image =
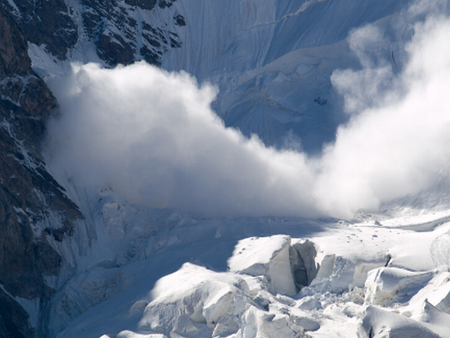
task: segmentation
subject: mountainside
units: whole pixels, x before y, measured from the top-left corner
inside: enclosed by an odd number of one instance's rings
[[[48,241],[62,241],[64,237],[73,233],[73,221],[83,217],[76,206],[65,195],[63,189],[47,172],[39,147],[45,129],[44,125],[57,102],[45,84],[31,68],[31,61],[27,54],[27,43],[21,31],[12,18],[10,13],[0,10],[1,37],[0,60],[1,95],[0,110],[2,122],[0,131],[1,145],[1,176],[0,197],[1,240],[0,249],[1,310],[0,332],[7,337],[26,337],[33,336],[33,331],[28,322],[28,316],[14,298],[18,297],[24,301],[37,299],[44,308],[55,290],[45,281],[48,276],[57,275],[61,270],[62,259]]]
[[[446,38],[450,30],[448,1],[260,0],[225,1],[151,0],[4,0],[0,2],[0,337],[100,337],[104,338],[225,337],[449,337],[449,259],[448,128],[450,118],[444,100],[450,76]]]
[[[86,53],[112,66],[119,63],[128,64],[143,58],[151,63],[159,64],[161,55],[169,48],[175,48],[181,44],[173,33],[152,27],[141,20],[142,9],[150,10],[156,5],[156,1],[95,3],[58,1],[4,1],[0,4],[1,60],[0,80],[1,92],[0,110],[2,115],[1,130],[2,163],[1,178],[1,262],[0,266],[2,290],[0,336],[17,337],[48,336],[48,303],[59,283],[63,284],[68,277],[60,270],[69,258],[62,253],[60,246],[77,232],[76,221],[84,219],[78,208],[66,195],[63,189],[48,172],[41,153],[41,144],[45,130],[45,124],[51,113],[57,106],[57,101],[41,78],[33,71],[28,53],[30,44],[43,47],[50,57],[56,60],[68,60],[81,42],[80,36],[86,36],[86,43],[95,46]],[[163,1],[157,5],[162,9],[171,6],[170,2]],[[179,16],[173,19],[174,24],[183,25],[183,18]],[[61,275],[61,281],[55,283],[48,277]],[[69,276],[76,272],[76,266],[69,267]],[[133,38],[133,43],[127,44],[124,39]],[[23,305],[31,315],[24,312]],[[44,70],[37,67],[38,72]]]
[[[346,117],[342,115],[342,107],[330,82],[330,76],[335,69],[356,66],[358,62],[352,54],[344,40],[353,29],[395,14],[407,5],[408,1],[306,1],[298,2],[273,0],[262,3],[258,1],[244,1],[237,4],[220,1],[212,1],[202,7],[187,1],[178,1],[179,10],[189,25],[179,33],[185,43],[183,48],[171,50],[163,61],[163,68],[171,70],[186,70],[200,81],[209,81],[218,86],[220,90],[218,98],[213,106],[218,115],[222,117],[226,125],[239,128],[247,137],[255,133],[268,145],[282,146],[291,133],[300,136],[303,149],[308,152],[319,152],[324,143],[333,141],[336,128]],[[204,19],[197,20],[198,15]]]

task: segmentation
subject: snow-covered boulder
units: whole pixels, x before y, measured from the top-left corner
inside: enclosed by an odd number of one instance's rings
[[[186,262],[180,270],[159,280],[152,292],[153,299],[146,307],[139,325],[141,330],[147,330],[155,332],[168,334],[173,331],[179,334],[194,333],[198,335],[205,335],[214,336],[224,337],[239,331],[239,320],[252,301],[247,295],[248,287],[243,278],[229,273],[217,273]]]
[[[142,317],[138,325],[137,333],[151,337],[156,334],[164,335],[168,337],[244,337],[248,338],[281,336],[294,338],[303,337],[304,329],[302,325],[311,327],[312,321],[298,316],[290,316],[280,312],[268,305],[278,302],[276,297],[264,290],[267,286],[262,281],[258,287],[261,291],[253,297],[253,293],[246,279],[251,283],[258,283],[254,277],[229,273],[221,273],[212,271],[186,262],[177,272],[160,279],[151,293],[153,300],[142,310]],[[121,333],[125,337],[134,337],[131,330]],[[261,306],[262,302],[268,306]]]
[[[393,303],[404,303],[408,301],[435,276],[435,271],[421,272],[414,272],[398,268],[385,267],[383,268],[375,269],[369,272],[365,285],[366,291],[365,301],[369,304],[387,306]]]
[[[228,265],[231,272],[256,276],[265,276],[270,282],[276,293],[292,295],[297,293],[291,268],[290,257],[290,249],[291,237],[284,235],[277,235],[269,237],[253,237],[240,240],[236,246],[232,256],[228,261]]]
[[[438,338],[441,337],[416,321],[395,313],[377,308],[373,306],[369,306],[366,310],[364,319],[358,333],[358,338]]]
[[[417,319],[422,322],[424,326],[426,326],[432,330],[437,333],[443,338],[450,338],[450,331],[449,327],[450,319],[450,315],[440,310],[434,306],[427,300],[425,300],[422,307],[420,315]]]

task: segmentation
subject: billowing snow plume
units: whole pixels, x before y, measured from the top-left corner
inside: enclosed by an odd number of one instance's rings
[[[350,47],[361,60],[361,70],[337,70],[332,77],[333,84],[344,97],[346,109],[352,114],[349,122],[338,129],[335,143],[326,147],[320,158],[310,158],[305,154],[293,151],[279,151],[264,146],[256,137],[247,140],[238,131],[226,128],[210,107],[217,91],[208,84],[200,86],[186,73],[168,73],[144,63],[108,70],[93,64],[74,66],[70,76],[50,83],[61,105],[61,115],[50,123],[47,144],[47,159],[54,172],[63,172],[78,185],[110,187],[133,201],[155,207],[171,207],[201,215],[246,215],[253,216],[270,215],[329,216],[348,217],[361,208],[377,208],[380,203],[432,188],[449,167],[450,149],[450,109],[448,105],[448,91],[450,87],[450,23],[448,19],[434,17],[409,28],[412,38],[404,53],[404,64],[395,69],[366,46],[387,46],[386,53],[390,56],[389,41],[385,40],[386,32],[381,25],[368,26],[352,33],[348,40]]]
[[[222,121],[210,110],[210,104],[215,96],[215,89],[207,84],[199,88],[193,78],[186,74],[167,73],[145,63],[138,63],[131,66],[107,70],[93,64],[74,67],[72,75],[63,81],[62,87],[55,87],[55,91],[61,103],[62,115],[50,124],[50,144],[52,155],[52,165],[63,169],[77,184],[108,186],[134,201],[156,207],[169,206],[193,212],[211,215],[307,214],[311,216],[317,214],[312,202],[312,174],[306,165],[304,155],[293,152],[279,152],[265,147],[257,138],[245,139],[238,131],[224,128]]]
[[[336,86],[344,95],[347,107],[354,115],[348,124],[339,128],[335,144],[325,149],[321,165],[322,171],[318,181],[318,198],[324,203],[331,214],[336,213],[336,208],[350,213],[357,208],[377,208],[379,203],[411,194],[430,188],[445,176],[449,167],[450,151],[450,109],[446,101],[446,93],[450,87],[450,47],[445,42],[450,32],[450,20],[435,17],[414,27],[415,37],[406,47],[410,59],[397,79],[384,63],[378,66],[363,60],[364,69],[357,71],[336,71],[332,79]],[[376,101],[364,106],[367,97],[358,98],[358,94],[370,96]],[[380,88],[366,90],[368,82]],[[355,98],[360,109],[353,112]]]

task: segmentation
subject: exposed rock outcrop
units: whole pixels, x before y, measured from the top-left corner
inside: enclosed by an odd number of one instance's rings
[[[49,335],[47,329],[46,304],[55,292],[46,282],[46,276],[59,275],[64,260],[51,243],[62,242],[74,232],[74,220],[83,217],[74,203],[67,198],[63,189],[47,171],[39,146],[45,130],[45,122],[58,104],[46,85],[32,69],[31,62],[27,52],[29,43],[33,43],[60,60],[66,60],[78,43],[85,41],[94,42],[98,56],[108,65],[129,64],[140,59],[159,66],[163,54],[172,48],[179,48],[182,42],[172,28],[186,25],[184,17],[178,13],[169,15],[171,22],[163,27],[155,27],[151,22],[151,11],[168,11],[176,0],[114,0],[102,1],[82,0],[78,1],[50,0],[43,1],[16,0],[0,2],[0,309],[0,337],[45,337]],[[39,303],[38,317],[30,324],[28,313],[20,306],[21,298]]]
[[[149,11],[155,8],[157,0],[128,0],[124,1],[110,0],[100,2],[91,0],[82,0],[85,10],[82,15],[84,27],[89,39],[96,45],[98,56],[110,66],[121,64],[127,65],[140,60],[144,60],[151,64],[160,65],[161,61],[161,56],[171,48],[179,48],[182,44],[177,34],[166,27],[152,27],[149,17]],[[179,26],[185,25],[184,19],[180,14],[173,18],[173,23]],[[160,1],[159,7],[163,9],[172,6],[172,2]]]
[[[71,16],[71,10],[66,4],[64,0],[51,0],[41,1],[15,0],[12,7],[11,2],[5,1],[1,5],[5,10],[13,15],[13,19],[18,23],[24,35],[26,40],[37,45],[44,45],[47,51],[61,59],[65,59],[68,50],[74,46],[78,39],[78,31],[76,25]]]
[[[45,164],[39,150],[39,143],[45,128],[44,123],[56,105],[56,101],[43,81],[33,72],[27,52],[27,43],[20,28],[9,13],[0,7],[0,197],[0,284],[4,287],[0,294],[0,337],[29,337],[33,335],[33,330],[27,322],[27,314],[12,297],[18,297],[24,299],[39,299],[43,305],[53,292],[51,287],[46,284],[45,277],[58,274],[63,260],[60,256],[50,245],[47,238],[61,242],[65,236],[71,236],[73,229],[73,220],[82,217],[77,208],[65,195],[64,191],[46,170]]]

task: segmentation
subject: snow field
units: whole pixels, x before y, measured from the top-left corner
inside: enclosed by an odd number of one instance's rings
[[[300,287],[296,284],[294,267],[301,258],[304,271],[313,272],[304,268],[304,262],[313,251],[309,249],[303,257],[295,247],[313,241],[293,240],[288,236],[277,235],[263,238],[252,237],[242,240],[236,245],[233,256],[228,261],[230,272],[218,273],[193,265],[185,265],[177,272],[160,280],[153,291],[155,299],[147,305],[140,323],[153,323],[148,328],[157,332],[162,331],[168,337],[176,336],[191,337],[205,336],[218,337],[274,337],[281,334],[285,337],[325,337],[330,334],[334,337],[450,337],[448,329],[450,291],[449,272],[430,266],[428,271],[413,271],[406,268],[393,266],[395,256],[379,260],[379,256],[366,256],[363,262],[351,253],[340,257],[314,246],[315,250],[322,252],[323,259],[316,263],[318,268],[317,276],[309,283]],[[389,234],[389,230],[380,230],[380,245],[390,244],[383,236]],[[205,326],[199,328],[198,323],[205,323],[210,330],[205,332]],[[421,254],[430,255],[425,248],[420,248]],[[288,255],[294,249],[300,256]],[[408,231],[399,230],[399,237]],[[180,320],[188,316],[190,321]],[[326,241],[333,240],[330,234]],[[445,229],[450,228],[450,224],[446,224]],[[355,229],[360,230],[358,225],[354,225]],[[297,262],[292,262],[294,256]]]
[[[316,223],[316,227],[321,229],[312,237],[307,235],[306,227],[301,229],[302,220],[270,219],[265,227],[251,219],[192,220],[182,215],[160,215],[170,226],[159,229],[161,238],[172,239],[169,245],[153,249],[153,263],[139,254],[144,248],[135,247],[136,256],[114,269],[132,283],[98,306],[94,306],[62,332],[59,337],[151,337],[278,337],[436,337],[448,337],[448,317],[450,313],[450,275],[447,267],[432,259],[432,252],[441,250],[436,240],[447,234],[450,229],[450,223],[435,222],[435,227],[426,231],[409,230],[407,223],[402,226],[387,226],[356,222]],[[306,235],[296,239],[284,234],[264,237],[248,237],[237,241],[227,261],[228,272],[219,272],[216,257],[209,263],[201,251],[227,258],[217,250],[225,242],[236,242],[233,238],[238,233],[265,233],[278,230]],[[122,211],[129,209],[125,200],[115,200],[111,197],[104,197],[105,209],[104,222],[116,222],[119,213],[124,223],[128,223],[127,217],[136,217],[135,213],[127,214]],[[154,273],[156,267],[169,264],[173,266],[191,256],[203,257],[196,262],[210,267],[186,263],[177,271],[158,280],[154,287],[148,277]],[[98,287],[107,293],[119,280],[110,284],[110,274],[103,275],[99,266],[96,270]],[[206,237],[196,240],[195,229],[202,229],[212,241],[208,246]],[[414,225],[425,219],[422,212],[416,219],[412,213],[408,218]],[[415,255],[410,255],[410,241],[415,245]],[[156,243],[151,234],[147,245]],[[236,229],[235,234],[224,229]],[[179,254],[180,259],[172,261]],[[74,285],[75,289],[84,290]]]

